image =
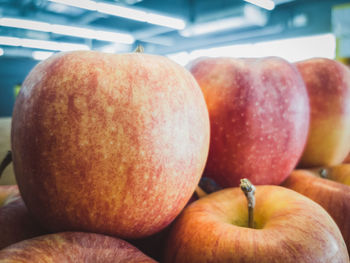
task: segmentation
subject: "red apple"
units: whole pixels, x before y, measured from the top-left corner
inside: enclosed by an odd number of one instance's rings
[[[166,227],[181,211],[193,193],[204,169],[209,147],[209,118],[204,98],[196,81],[188,71],[165,57],[140,53],[120,54],[108,54],[92,51],[77,51],[55,55],[37,65],[26,78],[14,106],[11,135],[14,170],[21,194],[29,210],[41,224],[52,231],[74,230],[101,233],[127,238],[139,238],[151,235]]]
[[[212,178],[223,187],[238,186],[240,178],[246,177],[255,184],[280,184],[290,173],[294,168],[301,155],[304,148],[307,136],[309,120],[309,107],[307,93],[302,79],[295,66],[280,58],[273,57],[258,59],[212,58],[202,58],[194,62],[188,67],[198,82],[204,94],[208,108],[211,122],[211,139],[208,159],[204,174]]]
[[[194,263],[198,262],[265,263],[279,262],[290,263],[349,263],[349,258],[347,249],[338,227],[326,211],[315,202],[294,191],[278,186],[256,186],[256,204],[254,214],[254,228],[248,228],[248,211],[246,198],[239,188],[229,188],[213,193],[202,198],[188,206],[175,221],[170,233],[165,253],[165,262]]]
[[[337,224],[342,233],[344,239],[347,245],[348,250],[350,253],[350,186],[334,181],[327,179],[316,177],[313,172],[306,170],[294,170],[291,174],[281,186],[287,187],[304,195],[318,203],[329,213]]]
[[[323,58],[314,58],[296,63],[296,65],[304,80],[308,91],[310,102],[310,130],[305,150],[298,166],[303,168],[307,168],[321,166],[331,166],[339,164],[345,159],[350,150],[350,69],[341,63],[334,60]]]
[[[12,199],[8,202],[4,206],[0,207],[0,249],[1,249],[17,242],[37,236],[42,235],[47,233],[32,217],[29,213],[21,197],[17,195],[16,199]]]
[[[14,244],[0,251],[0,262],[29,262],[33,263],[42,262],[60,263],[63,262],[102,262],[106,263],[119,262],[131,262],[136,263],[157,262],[147,256],[130,244],[123,240],[99,234],[78,232],[65,232],[42,236],[27,240]]]

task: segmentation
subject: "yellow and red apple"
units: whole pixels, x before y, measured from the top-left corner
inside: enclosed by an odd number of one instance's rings
[[[228,188],[208,195],[196,201],[184,209],[173,225],[166,246],[164,262],[194,263],[198,262],[269,263],[275,262],[294,263],[349,263],[349,256],[342,235],[333,219],[322,207],[310,199],[296,192],[280,186],[256,186],[256,203],[254,214],[254,228],[248,227],[248,215],[247,200],[239,188]]]
[[[273,57],[258,59],[212,58],[203,58],[193,61],[188,67],[198,82],[203,92],[210,115],[211,135],[209,154],[204,175],[213,179],[223,187],[238,186],[240,179],[244,177],[256,184],[280,184],[290,173],[297,163],[303,151],[307,136],[309,124],[309,103],[305,85],[295,66],[280,58]]]
[[[75,230],[102,233],[127,238],[139,238],[151,235],[166,227],[180,212],[189,200],[197,185],[204,168],[209,148],[209,118],[203,94],[190,72],[165,57],[140,53],[118,54],[106,54],[94,51],[76,51],[57,54],[38,64],[25,79],[14,106],[11,138],[14,170],[21,194],[29,210],[40,223],[51,231]]]
[[[336,169],[320,170],[324,177],[328,176],[329,179],[321,178],[319,174],[315,174],[315,170],[304,170],[300,169],[298,170],[294,170],[291,174],[282,184],[282,186],[289,188],[304,195],[321,205],[332,217],[337,224],[347,245],[348,250],[350,253],[350,186],[339,182],[340,181],[345,181],[344,178],[349,180],[350,174],[343,174],[346,176],[340,176],[338,177],[334,175],[340,172]]]
[[[333,166],[342,163],[350,151],[350,69],[341,63],[332,59],[320,58],[314,58],[303,61],[297,62],[296,65],[303,78],[307,88],[310,102],[310,127],[309,134],[305,150],[298,165],[299,168],[307,168],[323,166]]]

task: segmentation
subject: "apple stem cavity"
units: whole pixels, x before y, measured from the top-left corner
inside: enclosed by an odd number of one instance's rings
[[[6,155],[2,161],[0,165],[0,179],[2,175],[2,174],[5,169],[12,161],[12,155],[11,151],[8,151]]]
[[[248,227],[250,228],[254,228],[254,214],[255,200],[255,196],[254,196],[256,188],[255,187],[248,179],[245,178],[240,180],[240,187],[241,189],[244,193],[247,199],[248,203]]]
[[[133,51],[136,53],[144,53],[144,47],[143,46],[139,44],[140,45],[137,45],[136,49]]]

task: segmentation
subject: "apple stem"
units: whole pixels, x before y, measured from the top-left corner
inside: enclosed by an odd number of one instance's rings
[[[133,51],[136,53],[144,53],[144,49],[142,45],[138,44],[140,45],[137,45],[136,49]]]
[[[8,151],[6,155],[2,161],[0,165],[0,179],[2,175],[2,174],[5,169],[12,161],[12,155],[11,151]]]
[[[254,214],[255,200],[255,196],[254,196],[256,188],[255,187],[248,179],[245,178],[240,180],[240,187],[241,189],[244,193],[247,199],[248,203],[248,224],[249,228],[254,228]]]

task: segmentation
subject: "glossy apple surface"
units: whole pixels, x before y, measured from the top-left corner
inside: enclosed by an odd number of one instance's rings
[[[306,89],[300,75],[294,66],[281,58],[272,57],[259,59],[211,58],[202,58],[194,61],[188,67],[198,82],[204,94],[210,115],[211,135],[209,154],[204,175],[212,178],[223,187],[238,186],[241,178],[247,178],[254,184],[279,184],[287,177],[294,168],[302,153],[306,140],[309,122],[309,107]]]
[[[310,101],[310,130],[305,150],[298,166],[301,168],[306,168],[322,166],[331,166],[339,164],[345,159],[350,150],[350,69],[341,63],[334,60],[323,58],[315,58],[298,62],[297,61],[296,65],[303,78],[307,88]]]
[[[204,98],[196,81],[187,70],[164,57],[139,53],[121,54],[106,54],[93,51],[78,51],[58,54],[39,64],[28,75],[16,100],[13,113],[11,134],[14,170],[21,194],[29,210],[41,224],[52,231],[75,230],[102,233],[127,238],[139,238],[151,235],[166,227],[179,213],[189,200],[203,172],[209,148],[209,118]]]
[[[9,263],[11,262],[15,263],[28,262],[32,263],[43,262],[57,263],[66,262],[81,262],[92,263],[99,262],[110,263],[115,262],[146,263],[152,263],[156,262],[128,243],[120,239],[98,234],[77,232],[65,232],[42,236],[20,242],[12,245],[0,251],[0,261]]]
[[[170,233],[165,254],[165,262],[179,262],[183,263],[190,262],[213,262],[270,263],[274,262],[295,263],[349,263],[349,258],[345,243],[336,224],[327,212],[315,202],[296,192],[280,186],[256,186],[256,203],[254,214],[255,228],[248,228],[248,211],[246,198],[240,188],[230,188],[219,191],[202,198],[188,206],[175,221]]]
[[[299,169],[292,172],[291,174],[282,185],[302,194],[313,200],[322,206],[332,217],[337,224],[342,233],[344,239],[347,245],[348,250],[350,253],[350,186],[334,181],[317,177],[311,171]]]

